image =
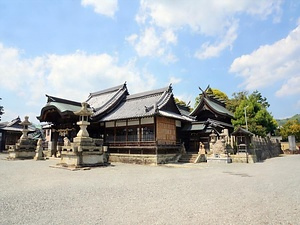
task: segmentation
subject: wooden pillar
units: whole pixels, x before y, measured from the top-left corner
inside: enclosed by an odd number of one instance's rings
[[[56,131],[51,134],[53,134],[52,136],[53,140],[53,144],[51,149],[50,150],[50,156],[55,155],[56,157],[57,148],[59,133]]]
[[[114,136],[113,143],[117,142],[116,141],[116,121],[114,121]]]
[[[138,128],[139,130],[138,135],[139,133],[138,142],[139,147],[140,146],[142,138],[141,140],[142,136],[142,132],[141,125],[141,118],[139,118],[139,127]]]
[[[158,117],[154,116],[154,140],[156,143],[157,145],[157,118]]]
[[[128,120],[126,118],[126,138],[125,136],[126,140],[126,144],[127,146],[128,138]]]

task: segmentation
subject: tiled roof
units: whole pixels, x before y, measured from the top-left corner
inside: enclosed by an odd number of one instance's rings
[[[194,123],[189,123],[185,125],[182,129],[182,131],[200,131],[204,130],[206,126],[205,122],[192,122]]]
[[[125,82],[125,84],[114,87],[101,91],[93,93],[90,94],[86,102],[93,108],[94,112],[95,113],[92,115],[92,119],[93,118],[99,117],[105,113],[107,113],[113,109],[116,105],[128,95],[128,91]]]
[[[183,105],[177,104],[176,104],[179,110],[182,115],[189,116],[190,112],[188,107]]]
[[[205,97],[205,101],[214,109],[220,113],[225,114],[231,117],[234,117],[233,113],[232,113],[224,107],[223,106],[216,103],[206,98]]]
[[[211,99],[207,96],[202,95],[202,96],[199,103],[195,109],[190,113],[190,116],[195,116],[202,110],[205,105],[207,106],[213,111],[219,114],[227,116],[231,118],[235,117],[234,116],[233,113],[228,110],[224,107],[224,103],[222,102],[216,103],[219,102],[214,99]]]
[[[171,86],[164,88],[146,92],[136,94],[127,96],[112,112],[102,118],[101,121],[109,121],[123,119],[136,118],[152,116],[158,114],[169,117],[180,119],[185,119],[180,113],[174,102],[172,90]],[[174,103],[174,108],[167,107],[168,104],[172,104],[172,100]]]
[[[241,127],[238,127],[237,130],[232,133],[233,136],[244,135],[251,136],[255,135],[253,133]]]
[[[93,108],[94,113],[91,118],[95,118],[101,116],[105,113],[107,113],[113,109],[127,94],[128,96],[128,91],[125,83],[124,84],[97,92],[91,93],[90,94],[87,100],[87,102],[91,108]],[[44,120],[43,116],[46,111],[50,109],[55,109],[62,115],[67,114],[74,115],[74,111],[79,111],[81,108],[81,103],[65,99],[59,98],[52,96],[46,95],[48,99],[46,105],[42,108],[40,116],[36,117],[42,122]]]
[[[47,104],[42,108],[40,116],[37,116],[37,117],[41,122],[45,121],[43,117],[44,114],[47,110],[52,109],[56,109],[61,115],[71,113],[72,115],[74,111],[77,111],[81,109],[81,103],[65,99],[59,98],[52,96],[46,95],[47,99],[48,97]]]
[[[215,120],[208,118],[206,122],[206,123],[210,124],[214,126],[218,126],[224,128],[228,127],[232,128],[235,127],[231,124],[220,121]]]

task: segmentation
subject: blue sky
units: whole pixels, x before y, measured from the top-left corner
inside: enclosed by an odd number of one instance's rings
[[[175,96],[187,102],[191,101],[193,107],[194,99],[199,93],[199,86],[204,89],[208,85],[221,90],[231,97],[234,92],[259,90],[271,105],[269,110],[275,118],[286,118],[300,112],[300,2],[296,0],[285,1],[277,0],[212,0],[208,1],[180,0],[62,0],[43,1],[31,0],[0,0],[0,98],[0,105],[4,106],[5,113],[2,117],[2,121],[9,121],[18,116],[23,117],[28,114],[31,121],[37,123],[36,117],[46,102],[46,94],[78,101],[86,100],[90,92],[98,91],[127,82],[130,94],[164,87],[172,83]]]

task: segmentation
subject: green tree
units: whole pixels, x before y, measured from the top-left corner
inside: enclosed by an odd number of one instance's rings
[[[262,97],[261,94],[256,91],[249,96],[245,96],[239,95],[245,99],[240,100],[239,105],[237,106],[234,114],[235,118],[231,121],[235,127],[240,126],[245,126],[246,123],[245,112],[246,111],[247,122],[249,131],[253,133],[265,137],[268,133],[272,133],[277,127],[277,122],[273,117],[267,110],[268,105],[267,99]]]
[[[4,113],[3,105],[2,107],[0,104],[0,122],[1,120],[1,115],[5,114]],[[3,99],[1,98],[0,98],[1,101]]]
[[[249,92],[243,91],[241,92],[233,93],[232,96],[232,98],[227,101],[226,107],[229,111],[234,112],[235,112],[237,107],[240,105],[241,101],[247,99],[248,93]]]
[[[299,120],[295,119],[297,120],[288,120],[280,129],[280,133],[284,140],[286,140],[289,135],[294,135],[297,141],[300,141],[300,124]]]
[[[250,95],[251,99],[252,97],[256,99],[258,103],[260,103],[263,107],[267,108],[271,105],[267,102],[267,98],[266,97],[262,97],[261,93],[256,90],[257,91],[255,91]]]

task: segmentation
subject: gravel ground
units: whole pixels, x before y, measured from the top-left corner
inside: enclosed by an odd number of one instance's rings
[[[0,224],[144,224],[269,224],[300,224],[300,155],[285,156],[269,159],[262,163],[250,164],[205,164],[174,166],[147,166],[124,164],[115,164],[108,167],[96,168],[89,170],[72,171],[48,167],[51,165],[55,165],[57,161],[52,159],[44,161],[22,160],[11,161],[3,160],[6,154],[0,154]]]

